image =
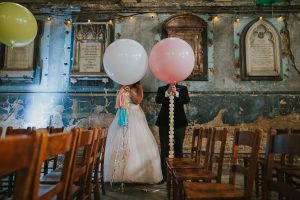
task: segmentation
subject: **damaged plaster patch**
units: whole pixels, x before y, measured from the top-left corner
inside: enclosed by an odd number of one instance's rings
[[[280,100],[279,104],[280,103],[282,105],[286,105],[288,103],[284,100]]]

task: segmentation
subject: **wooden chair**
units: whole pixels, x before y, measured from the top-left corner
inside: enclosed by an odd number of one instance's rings
[[[44,134],[35,134],[31,136],[11,136],[1,139],[0,140],[0,153],[1,157],[0,162],[0,177],[4,175],[16,172],[16,181],[14,185],[12,197],[10,198],[17,200],[26,200],[31,199],[30,195],[33,190],[32,186],[36,169],[38,168],[38,163],[37,161],[40,155],[41,149],[41,145],[45,136]]]
[[[88,160],[88,169],[86,177],[85,184],[82,186],[84,187],[83,190],[84,190],[83,195],[83,199],[87,199],[91,200],[92,198],[92,181],[94,169],[94,166],[96,161],[100,155],[98,153],[99,148],[99,144],[101,141],[101,137],[102,133],[101,128],[94,128],[92,129],[95,135],[94,136],[91,152],[91,154]]]
[[[259,157],[258,162],[258,163],[255,180],[255,187],[256,197],[258,198],[262,192],[263,172],[265,170],[265,166],[266,160],[265,162],[265,157]],[[277,134],[291,134],[291,129],[287,128],[277,128],[276,131]],[[285,154],[282,154],[279,160],[277,160],[277,164],[279,164],[285,160],[286,156]],[[282,179],[282,174],[278,173],[277,175],[276,173],[277,178]],[[291,160],[292,158],[290,157],[289,159]],[[244,162],[247,163],[247,161]]]
[[[103,128],[98,128],[99,133],[101,130],[101,136],[99,142],[97,151],[94,160],[95,158],[92,169],[92,173],[91,187],[88,188],[87,193],[89,194],[93,193],[95,195],[93,196],[95,200],[99,200],[100,198],[100,189],[102,190],[102,194],[105,195],[105,189],[103,173],[104,157],[105,153],[106,141],[107,137],[108,129],[107,127],[101,127]]]
[[[27,129],[23,128],[13,128],[12,126],[8,126],[10,127],[7,127],[6,132],[6,136],[13,135],[30,135],[32,132],[33,128],[29,127],[25,128]]]
[[[291,128],[291,134],[300,134],[300,129]]]
[[[94,131],[92,130],[84,131],[79,128],[74,128],[71,132],[78,132],[78,141],[74,151],[74,157],[72,160],[72,167],[70,171],[69,186],[69,190],[67,194],[67,199],[71,199],[75,198],[79,199],[83,199],[85,190],[88,172],[90,158],[92,151],[92,147],[94,140]],[[42,177],[41,176],[40,183],[50,185],[56,184],[59,182],[62,175],[62,169],[57,169],[53,171]]]
[[[200,169],[207,169],[208,167],[209,151],[212,133],[212,129],[210,128],[205,129],[201,128],[199,129],[195,129],[193,135],[193,139],[195,136],[194,142],[191,144],[193,145],[191,151],[191,157],[187,158],[166,158],[167,170],[167,191],[168,199],[170,199],[171,195],[171,188],[173,188],[174,187],[173,182],[173,170],[178,168],[193,169]],[[197,141],[196,145],[194,147],[195,141]],[[196,150],[192,149],[196,146]],[[194,156],[193,152],[195,152],[195,157],[192,156]]]
[[[273,174],[274,170],[277,174],[279,172],[286,175],[290,176],[294,176],[300,179],[300,166],[293,166],[293,163],[282,163],[279,167],[275,160],[276,154],[300,155],[300,135],[296,134],[290,134],[278,135],[275,129],[270,129],[268,135],[267,146],[266,161],[265,165],[266,167],[264,172],[265,176],[263,180],[263,199],[270,199],[270,191],[274,190],[278,192],[280,196],[283,196],[290,200],[294,200],[299,199],[300,191],[284,179],[274,178]]]
[[[31,135],[34,128],[28,127],[26,129],[24,128],[13,128],[12,126],[8,126],[10,127],[7,127],[5,137],[15,135]],[[8,175],[8,179],[7,181],[5,176],[1,181],[2,183],[7,184],[7,192],[8,196],[12,196],[11,195],[13,191],[13,185],[15,181],[15,178],[14,173]]]
[[[52,199],[55,197],[59,200],[69,199],[71,189],[71,185],[69,183],[71,176],[72,169],[75,163],[73,162],[79,134],[77,130],[70,132],[66,132],[50,135],[46,141],[42,143],[42,147],[41,149],[42,155],[38,161],[38,167],[36,171],[34,182],[34,190],[32,194],[31,200],[37,200]],[[53,185],[47,184],[41,184],[40,178],[42,163],[46,160],[62,153],[64,156],[61,172],[61,175],[58,182],[51,184]]]
[[[102,194],[105,195],[106,195],[104,179],[104,161],[106,148],[106,144],[108,133],[108,127],[105,127],[104,129],[103,138],[102,149],[100,163],[100,178]]]
[[[226,128],[217,130],[215,127],[212,132],[212,139],[210,148],[209,152],[210,152],[209,160],[208,169],[185,169],[177,168],[173,170],[174,182],[174,186],[173,195],[174,199],[181,199],[182,191],[182,187],[183,181],[190,180],[195,181],[199,181],[199,180],[207,182],[210,182],[214,180],[215,182],[220,183],[221,181],[222,172],[223,164],[225,149],[227,134],[227,130]],[[217,155],[215,151],[216,149],[216,145],[220,146],[218,154]],[[213,172],[215,171],[214,168],[218,172]]]
[[[50,159],[45,161],[44,163],[43,172],[44,175],[48,174],[48,173],[50,162],[52,162],[51,167],[52,170],[55,170],[57,168],[58,156],[54,156],[56,157],[50,158]],[[64,127],[56,128],[55,128],[52,126],[48,127],[47,126],[47,130],[48,130],[50,135],[53,134],[59,133],[64,131]]]
[[[189,182],[184,182],[183,185],[185,196],[187,200],[208,199],[251,199],[253,185],[257,166],[258,154],[260,144],[261,140],[261,131],[257,130],[255,132],[247,131],[240,131],[236,128],[235,132],[232,150],[232,154],[229,178],[229,183],[211,183]],[[249,161],[249,167],[245,168],[243,164],[238,162],[239,148],[241,146],[247,146],[247,148],[251,149]],[[244,174],[245,179],[244,188],[244,192],[235,187],[236,177],[237,172]]]
[[[4,128],[0,127],[0,139],[2,137],[2,133],[3,129]]]

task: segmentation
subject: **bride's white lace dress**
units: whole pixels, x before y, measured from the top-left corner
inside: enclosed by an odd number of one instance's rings
[[[106,182],[141,183],[159,183],[162,179],[162,175],[160,161],[160,156],[157,143],[151,131],[148,126],[145,115],[140,106],[129,102],[128,117],[128,126],[119,126],[118,123],[119,110],[109,128],[104,161],[104,179]]]

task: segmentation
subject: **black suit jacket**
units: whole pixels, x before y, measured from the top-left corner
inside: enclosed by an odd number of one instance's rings
[[[190,100],[187,88],[188,87],[179,85],[176,84],[177,91],[179,92],[179,96],[174,98],[174,127],[177,128],[187,127],[188,123],[184,109],[184,104],[188,104]],[[167,85],[158,88],[157,95],[155,100],[157,104],[162,104],[162,106],[157,119],[156,124],[158,126],[165,127],[169,127],[169,97],[165,97],[165,93],[168,89],[169,85]]]

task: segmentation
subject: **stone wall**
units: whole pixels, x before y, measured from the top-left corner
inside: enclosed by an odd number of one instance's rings
[[[273,10],[269,7],[258,7],[251,1],[188,1],[184,3],[180,1],[169,1],[169,3],[158,1],[143,1],[139,2],[133,1],[106,1],[107,5],[88,1],[72,4],[81,7],[81,11],[72,12],[72,8],[63,3],[53,2],[47,4],[43,1],[36,1],[30,4],[25,1],[17,1],[29,6],[39,20],[45,20],[50,15],[53,20],[49,23],[45,23],[40,45],[40,59],[38,67],[41,71],[38,84],[16,84],[0,82],[0,126],[6,127],[10,125],[17,127],[35,126],[42,127],[49,125],[51,114],[53,118],[51,124],[59,126],[63,125],[68,129],[77,126],[85,127],[109,125],[115,114],[115,94],[119,86],[111,81],[104,80],[92,83],[88,83],[75,87],[71,83],[70,75],[72,68],[72,29],[64,24],[65,19],[83,19],[90,18],[94,21],[113,19],[115,38],[128,38],[136,40],[144,46],[148,54],[156,41],[157,30],[161,30],[162,23],[169,17],[182,10],[198,16],[207,22],[209,31],[207,36],[210,41],[208,53],[208,81],[185,81],[181,83],[188,87],[192,101],[187,107],[187,113],[190,123],[187,129],[187,133],[184,150],[188,151],[191,140],[191,132],[194,127],[205,126],[225,127],[229,129],[230,135],[227,142],[226,152],[230,152],[233,130],[237,127],[244,129],[263,129],[264,135],[271,126],[280,128],[289,127],[300,128],[300,93],[299,74],[296,69],[300,69],[300,54],[297,53],[300,46],[298,27],[300,26],[300,12],[295,10],[300,3],[292,1],[273,6]],[[239,39],[237,35],[240,30],[234,21],[238,13],[240,18],[240,26],[244,26],[250,21],[261,15],[272,23],[278,32],[281,41],[283,80],[279,81],[244,81],[240,80],[239,49]],[[145,98],[142,105],[151,129],[158,141],[158,128],[154,125],[160,106],[156,105],[154,99],[157,88],[163,84],[154,77],[149,69],[142,81],[145,91]],[[217,14],[220,19],[218,23],[211,22],[210,17]],[[149,16],[149,8],[155,8],[157,12],[154,17]],[[284,15],[286,23],[276,21],[279,15]],[[134,14],[133,19],[125,16]],[[264,144],[260,151],[264,152]]]

